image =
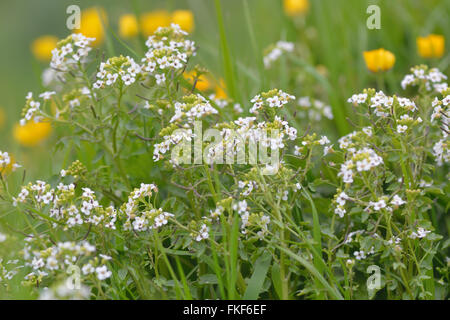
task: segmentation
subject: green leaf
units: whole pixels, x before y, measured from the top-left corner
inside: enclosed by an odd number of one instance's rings
[[[254,300],[258,299],[259,295],[262,291],[264,283],[272,258],[270,254],[266,252],[256,260],[253,274],[249,281],[247,288],[243,297],[244,300]]]
[[[276,293],[280,298],[282,295],[282,289],[280,273],[280,268],[278,264],[273,264],[271,270],[271,276],[272,282]]]
[[[218,283],[217,276],[214,274],[204,274],[199,277],[199,279],[198,283],[203,285],[208,284],[216,284]]]

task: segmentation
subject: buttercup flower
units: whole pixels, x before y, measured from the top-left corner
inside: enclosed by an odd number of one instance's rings
[[[284,11],[287,15],[291,16],[295,16],[303,14],[307,12],[309,8],[309,1],[307,0],[283,0],[283,5]]]
[[[420,56],[424,58],[440,58],[444,55],[445,45],[445,38],[441,35],[431,34],[425,37],[419,37],[416,39],[417,49]]]
[[[85,36],[91,38],[95,38],[92,45],[97,46],[103,43],[105,33],[104,27],[108,24],[107,14],[103,8],[96,7],[92,7],[82,11],[81,15],[81,19],[79,32]]]
[[[382,48],[370,51],[364,51],[364,58],[368,69],[373,72],[385,71],[389,70],[394,66],[395,62],[395,56],[393,53]]]
[[[206,91],[211,88],[211,83],[208,78],[205,74],[202,74],[197,77],[196,88],[197,89],[200,91]],[[193,69],[192,71],[186,72],[184,75],[185,78],[193,84],[196,76],[196,73]]]
[[[227,92],[226,94],[225,87],[226,87],[225,83],[223,79],[221,79],[220,78],[218,86],[217,84],[215,88],[215,93],[214,98],[217,99],[227,99],[228,97]]]
[[[52,50],[56,47],[58,40],[58,38],[54,36],[49,35],[45,35],[38,38],[32,42],[31,46],[31,50],[34,56],[38,59],[45,62],[50,61],[52,57]]]
[[[148,12],[141,15],[140,20],[140,24],[141,30],[143,35],[147,37],[151,35],[160,27],[166,27],[170,26],[171,22],[171,17],[168,11],[162,10],[158,10],[156,11]]]
[[[119,33],[121,37],[126,38],[132,38],[138,35],[139,29],[138,22],[136,16],[132,14],[124,14],[126,15],[122,15],[119,19]]]
[[[173,12],[172,17],[172,23],[178,24],[181,28],[182,29],[190,33],[193,31],[195,26],[193,13],[191,11],[187,10],[177,10]]]
[[[32,121],[28,121],[25,125],[16,124],[13,130],[13,133],[15,140],[24,146],[29,147],[33,147],[38,145],[42,142],[49,137],[52,129],[50,123],[45,121],[39,122]]]

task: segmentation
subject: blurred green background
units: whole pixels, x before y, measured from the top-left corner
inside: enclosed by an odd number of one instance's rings
[[[443,58],[436,60],[426,60],[417,56],[416,37],[434,33],[444,35],[446,40],[450,39],[450,0],[310,0],[310,8],[306,14],[297,18],[288,17],[283,11],[282,0],[221,0],[225,27],[237,80],[237,95],[244,104],[244,110],[249,108],[249,99],[259,92],[274,87],[282,89],[297,96],[310,95],[330,103],[335,111],[335,121],[323,124],[338,135],[350,130],[345,117],[352,115],[346,100],[350,95],[376,83],[376,77],[367,70],[361,52],[382,47],[394,53],[396,57],[395,67],[384,75],[388,93],[401,92],[399,82],[414,64],[425,63],[438,67],[448,75],[450,58],[447,49]],[[30,45],[37,37],[47,34],[62,38],[71,33],[66,27],[66,8],[74,3],[82,9],[94,6],[102,6],[107,12],[110,30],[117,32],[119,16],[126,13],[141,13],[158,9],[187,9],[193,11],[195,18],[195,29],[192,36],[199,46],[198,54],[194,61],[208,68],[217,80],[224,77],[216,12],[213,0],[120,1],[116,0],[77,1],[71,0],[1,0],[0,8],[0,106],[6,113],[6,121],[0,128],[0,150],[15,154],[17,159],[29,169],[32,175],[46,176],[46,168],[51,171],[51,162],[55,162],[50,147],[55,141],[50,139],[41,147],[27,148],[19,146],[12,137],[12,127],[18,120],[27,92],[32,91],[37,95],[42,91],[40,76],[46,64],[36,60],[31,53]],[[297,53],[306,69],[311,68],[309,73],[312,77],[305,76],[308,72],[292,72],[294,66],[282,60],[268,71],[261,67],[264,48],[281,39],[295,42]],[[366,27],[367,7],[375,3],[381,7],[381,30],[370,30]],[[114,41],[115,53],[126,52],[123,46]],[[317,81],[317,74],[324,76],[330,88],[326,89],[323,82]]]

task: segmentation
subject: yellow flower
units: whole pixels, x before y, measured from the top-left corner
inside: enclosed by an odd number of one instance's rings
[[[222,79],[221,78],[218,85],[216,85],[215,92],[215,98],[218,99],[227,99],[228,97],[227,93],[225,91],[226,86],[224,80]]]
[[[81,16],[80,27],[79,32],[87,37],[91,37],[96,39],[92,44],[96,46],[99,45],[103,42],[105,35],[104,24],[105,28],[108,23],[107,15],[104,9],[99,7],[91,7],[81,12]]]
[[[386,71],[390,69],[394,66],[395,62],[395,56],[393,53],[382,48],[370,51],[364,51],[364,58],[368,69],[373,72]]]
[[[45,35],[38,38],[33,41],[31,45],[31,50],[34,56],[38,59],[45,62],[50,61],[52,57],[52,55],[51,51],[56,47],[58,40],[58,38],[54,36],[49,35]]]
[[[309,1],[307,0],[283,0],[283,5],[285,13],[290,16],[297,16],[303,14],[307,12],[309,8]]]
[[[431,34],[425,37],[418,37],[416,40],[418,52],[421,57],[426,58],[439,58],[444,55],[445,45],[445,38],[441,35]]]
[[[190,34],[193,30],[195,25],[194,21],[194,17],[192,12],[188,10],[177,10],[173,12],[172,17],[172,22],[179,25],[183,30],[189,32]]]
[[[136,16],[132,14],[125,14],[120,17],[119,22],[119,33],[121,37],[126,38],[131,38],[135,37],[138,33],[138,22]]]
[[[170,26],[171,21],[171,17],[168,11],[162,10],[155,10],[157,11],[148,12],[141,15],[140,19],[140,23],[142,34],[147,37],[151,35],[160,27],[166,27]]]
[[[2,129],[6,122],[6,114],[3,108],[0,107],[0,130]]]
[[[14,126],[13,133],[15,140],[24,146],[29,147],[33,147],[38,145],[46,139],[50,135],[52,128],[50,123],[46,121],[42,122],[29,121],[23,126],[17,124]]]
[[[201,74],[198,78],[196,85],[196,89],[197,89],[200,91],[206,91],[211,88],[211,84],[209,80],[205,74]],[[196,75],[198,73],[193,70],[189,72],[186,72],[184,75],[185,79],[187,79],[193,86],[194,80],[194,78]]]

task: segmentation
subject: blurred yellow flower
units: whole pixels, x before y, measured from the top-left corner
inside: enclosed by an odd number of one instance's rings
[[[395,62],[395,56],[393,53],[382,48],[370,51],[364,51],[364,57],[366,65],[369,70],[373,72],[386,71],[390,69],[394,66]]]
[[[283,5],[285,13],[290,16],[295,16],[303,14],[307,12],[309,8],[309,1],[307,0],[283,0]]]
[[[122,15],[119,19],[119,33],[121,37],[126,38],[132,38],[138,35],[138,22],[136,16],[132,14],[124,14],[126,15]]]
[[[0,130],[2,129],[6,122],[6,113],[3,108],[0,107]]]
[[[38,59],[45,62],[50,61],[52,57],[52,55],[51,51],[56,47],[58,40],[58,38],[54,36],[49,35],[45,35],[38,38],[33,41],[31,45],[31,50],[34,56]]]
[[[13,129],[13,133],[15,140],[24,146],[29,147],[33,147],[38,145],[46,139],[50,135],[52,128],[50,122],[41,122],[29,121],[23,126],[16,124]]]
[[[418,52],[421,57],[426,58],[439,58],[444,55],[445,45],[445,38],[441,35],[431,34],[425,37],[418,37],[416,40]]]
[[[198,78],[196,85],[196,89],[198,89],[200,91],[206,91],[211,88],[211,83],[208,78],[205,74],[201,74]],[[185,79],[187,79],[192,85],[194,82],[194,77],[196,76],[197,72],[196,73],[193,69],[192,71],[186,72],[184,75]]]
[[[151,35],[160,27],[166,27],[170,26],[171,20],[171,16],[168,11],[162,10],[155,10],[157,11],[148,12],[141,15],[140,20],[140,25],[142,33],[146,38]]]
[[[195,25],[194,20],[194,16],[192,12],[188,10],[177,10],[173,12],[172,17],[172,22],[179,25],[183,30],[189,32],[190,34],[193,30]]]
[[[96,39],[92,44],[96,46],[99,45],[103,42],[105,35],[104,25],[107,26],[108,22],[107,14],[103,8],[97,7],[91,7],[81,12],[81,16],[80,27],[79,32],[87,37],[91,37]]]
[[[218,99],[227,99],[228,97],[227,93],[225,91],[226,86],[224,80],[222,79],[221,78],[218,85],[216,85],[215,92],[215,98]]]

